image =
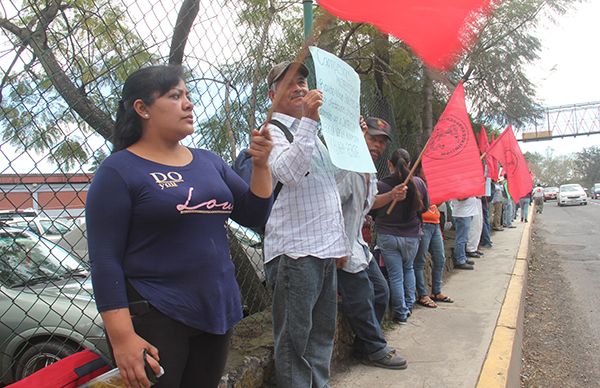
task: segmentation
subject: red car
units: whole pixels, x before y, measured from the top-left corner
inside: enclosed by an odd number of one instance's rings
[[[552,199],[557,199],[558,189],[557,187],[546,187],[548,188],[544,188],[544,201]]]

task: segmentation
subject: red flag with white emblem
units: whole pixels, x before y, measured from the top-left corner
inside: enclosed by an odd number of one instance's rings
[[[528,167],[528,165],[515,137],[510,124],[505,130],[495,141],[488,150],[488,154],[495,158],[503,166],[503,171],[507,174],[508,188],[510,194],[513,200],[517,201],[531,192],[533,187],[532,180]]]
[[[463,83],[461,81],[455,90],[443,113],[434,128],[423,155],[422,164],[428,187],[431,202],[435,204],[451,199],[460,199],[475,196],[485,195],[485,179],[478,146],[470,122],[466,108]]]

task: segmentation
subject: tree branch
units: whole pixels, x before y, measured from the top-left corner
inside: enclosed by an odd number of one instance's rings
[[[12,33],[23,42],[24,45],[28,45],[32,50],[34,55],[37,56],[45,72],[56,89],[61,96],[76,113],[102,136],[106,139],[110,141],[114,124],[111,117],[106,113],[98,108],[92,101],[86,98],[66,74],[58,61],[48,46],[46,36],[46,30],[62,8],[59,0],[53,0],[48,7],[38,13],[38,18],[39,24],[34,32],[27,29],[18,27],[5,19],[0,19],[0,27]]]
[[[199,0],[184,0],[179,12],[173,34],[169,56],[169,64],[181,65],[182,63],[185,48],[192,25],[199,11]]]
[[[0,83],[0,104],[2,101],[2,91],[6,83],[13,68],[20,56],[23,52],[25,50],[25,46],[20,45],[16,53],[15,57],[6,71]]]
[[[346,35],[343,41],[338,54],[338,57],[343,58],[344,58],[345,52],[346,49],[350,39],[354,34],[363,24],[364,23],[358,23],[353,25]]]

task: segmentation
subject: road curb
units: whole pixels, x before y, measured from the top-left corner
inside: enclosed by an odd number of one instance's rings
[[[491,342],[479,376],[476,388],[520,387],[521,355],[522,351],[524,304],[527,279],[529,245],[535,207],[531,205],[528,217],[530,221],[524,227],[508,287],[504,299]]]

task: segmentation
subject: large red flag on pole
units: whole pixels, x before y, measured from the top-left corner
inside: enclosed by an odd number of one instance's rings
[[[440,118],[434,128],[423,155],[422,164],[424,173],[427,181],[429,194],[432,203],[439,203],[451,199],[458,199],[476,196],[485,195],[485,179],[477,143],[473,132],[465,105],[464,89],[462,81],[457,87]]]
[[[427,65],[442,70],[448,70],[460,52],[469,47],[474,40],[477,32],[491,9],[490,0],[338,0],[318,0],[318,3],[332,14],[340,18],[355,22],[364,22],[372,24],[386,34],[391,34],[405,42]]]
[[[513,200],[517,201],[531,192],[533,187],[528,165],[521,151],[513,132],[511,124],[505,130],[495,141],[488,150],[488,154],[495,158],[502,166],[504,171],[507,175],[508,185],[509,192]]]

